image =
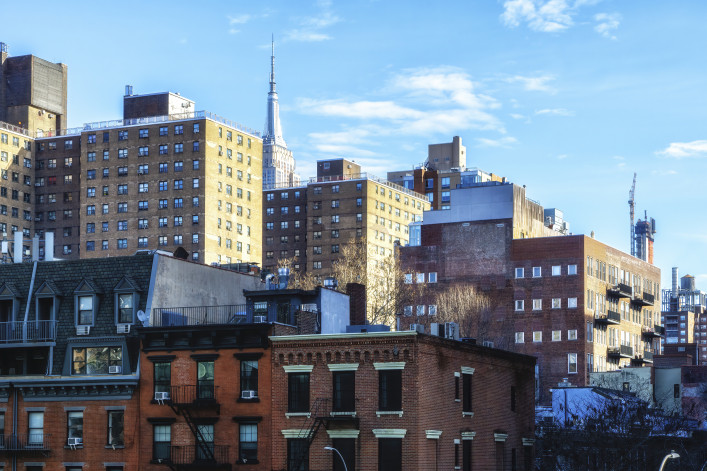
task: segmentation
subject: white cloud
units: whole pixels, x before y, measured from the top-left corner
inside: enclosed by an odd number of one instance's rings
[[[503,5],[504,11],[501,16],[501,18],[505,25],[513,28],[518,26],[522,23],[526,23],[531,30],[542,32],[557,32],[565,30],[573,25],[572,14],[572,10],[565,0],[506,0]]]
[[[618,28],[621,20],[621,15],[618,13],[600,13],[595,15],[594,14],[594,19],[597,23],[594,28],[597,33],[608,39],[617,40],[616,36],[613,35],[613,31]]]
[[[569,156],[566,154],[561,154],[557,156],[557,159],[560,160],[564,160],[568,158]]]
[[[707,140],[695,140],[697,141],[679,143],[681,142],[672,143],[664,150],[656,152],[657,155],[675,159],[690,158],[707,158]]]
[[[478,143],[478,147],[496,147],[509,148],[518,141],[517,139],[509,136],[498,139],[479,138],[475,138]]]
[[[322,30],[340,22],[342,20],[330,10],[331,6],[331,1],[321,1],[316,4],[320,10],[317,15],[297,19],[298,27],[286,31],[284,36],[285,40],[305,42],[319,42],[331,39],[330,35],[322,31]]]
[[[511,113],[510,116],[512,118],[518,120],[524,119],[526,118],[524,115],[516,113]]]
[[[502,80],[508,83],[520,83],[526,91],[541,91],[551,93],[555,93],[556,89],[548,84],[551,81],[555,80],[555,77],[551,75],[545,75],[532,77],[517,75],[512,77],[508,77]]]
[[[565,116],[574,116],[574,112],[563,108],[555,108],[553,109],[543,109],[535,111],[535,115],[544,115]]]
[[[233,16],[228,16],[230,26],[231,25],[240,24],[244,24],[248,22],[252,17],[251,15],[247,14],[243,14],[238,16],[232,17]]]
[[[651,174],[660,176],[664,176],[677,175],[678,173],[677,171],[670,169],[666,169],[668,170],[652,170]]]

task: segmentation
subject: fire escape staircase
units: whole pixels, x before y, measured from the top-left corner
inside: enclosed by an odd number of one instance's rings
[[[357,429],[359,425],[359,419],[355,417],[355,414],[350,415],[336,416],[331,414],[329,400],[328,398],[316,398],[312,406],[310,412],[299,433],[299,437],[307,440],[306,444],[292,469],[299,470],[304,460],[308,456],[308,452],[319,430],[323,425],[326,430],[331,422],[343,422],[341,421],[353,422]]]

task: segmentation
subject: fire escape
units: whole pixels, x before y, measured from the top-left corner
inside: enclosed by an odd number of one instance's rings
[[[201,427],[206,417],[202,413],[214,412],[217,416],[220,412],[220,405],[217,399],[217,393],[218,387],[211,382],[194,385],[185,385],[171,386],[169,396],[165,395],[161,400],[156,398],[158,402],[169,405],[176,415],[181,415],[184,419],[194,437],[194,445],[172,445],[170,451],[170,459],[165,463],[174,471],[203,470],[232,470],[229,460],[229,445],[214,445],[212,436],[208,436]]]
[[[356,429],[359,429],[359,421],[355,411],[332,411],[329,398],[317,398],[314,402],[309,413],[300,430],[299,437],[306,440],[305,446],[300,450],[300,454],[288,468],[288,471],[300,471],[304,462],[309,456],[309,450],[319,431],[322,426],[328,431],[335,423],[339,426],[352,426]]]

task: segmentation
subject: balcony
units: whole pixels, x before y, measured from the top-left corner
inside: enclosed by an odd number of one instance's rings
[[[635,304],[643,306],[650,306],[654,305],[654,296],[651,294],[643,291],[641,295],[637,294],[631,301]]]
[[[33,434],[7,435],[0,435],[0,456],[14,454],[37,454],[48,455],[50,451],[49,441],[51,434],[31,433]]]
[[[641,354],[637,354],[632,360],[632,362],[636,364],[640,364],[653,363],[653,352],[649,351],[645,351]]]
[[[608,347],[608,356],[616,358],[616,357],[621,358],[633,358],[633,347],[625,345],[622,345],[617,347]]]
[[[229,457],[229,445],[215,445],[211,443],[206,443],[199,445],[193,445],[171,446],[170,455],[170,468],[178,470],[232,470]]]
[[[57,324],[55,320],[42,320],[38,321],[31,321],[25,322],[21,321],[7,322],[0,322],[0,346],[7,345],[37,343],[52,342],[56,342],[56,328]]]
[[[595,313],[595,320],[597,323],[612,324],[617,325],[615,324],[620,324],[621,320],[621,316],[617,311],[607,310],[606,315],[599,313]]]
[[[621,283],[619,283],[614,286],[607,287],[607,294],[618,297],[633,298],[633,291],[631,286]]]
[[[659,325],[654,325],[653,327],[649,327],[645,326],[642,327],[642,335],[648,338],[661,338],[664,334],[664,327]]]
[[[211,382],[195,385],[185,385],[171,386],[169,399],[160,400],[159,402],[167,404],[174,408],[183,409],[187,408],[193,410],[218,408],[219,404],[217,398],[218,387]]]

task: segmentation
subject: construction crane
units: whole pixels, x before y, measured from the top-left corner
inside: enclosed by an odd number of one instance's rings
[[[635,246],[635,234],[634,215],[635,199],[635,195],[636,177],[637,175],[634,171],[633,182],[629,194],[629,198],[628,202],[630,211],[630,247],[631,255],[634,256],[636,255]]]

